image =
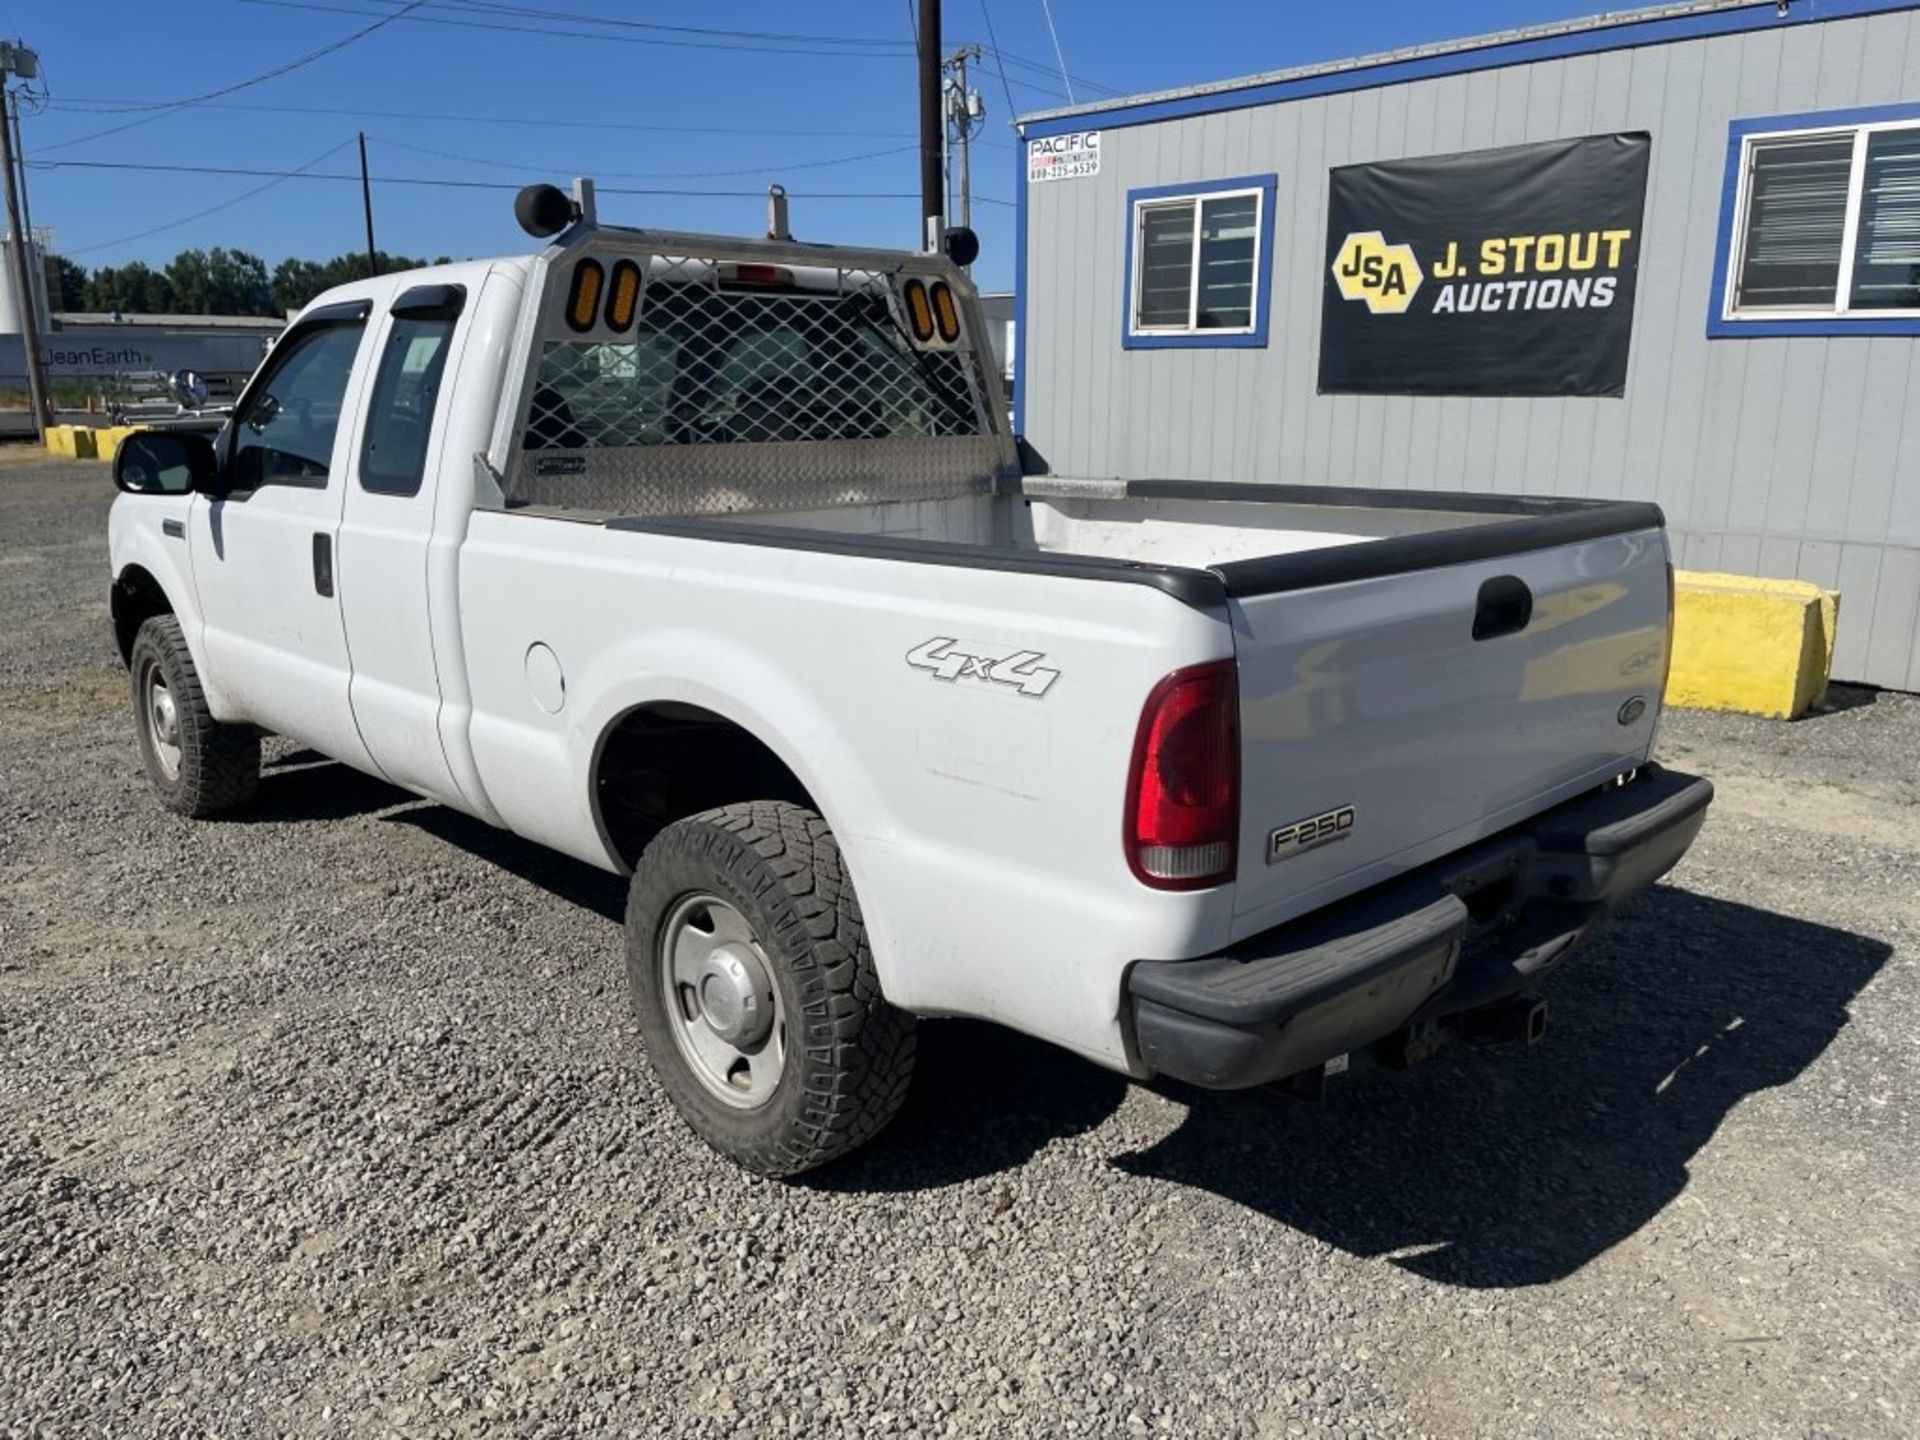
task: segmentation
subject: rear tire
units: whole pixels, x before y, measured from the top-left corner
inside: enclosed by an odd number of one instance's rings
[[[165,614],[146,619],[137,633],[129,657],[136,730],[145,769],[167,807],[188,817],[203,818],[238,808],[251,800],[257,788],[260,768],[260,740],[251,727],[223,724],[212,717],[176,616]]]
[[[650,843],[635,870],[627,906],[626,939],[630,987],[650,1066],[684,1120],[713,1148],[755,1174],[793,1176],[848,1153],[876,1135],[896,1114],[906,1096],[915,1054],[915,1021],[882,997],[857,901],[832,834],[821,816],[791,803],[766,801],[724,806],[669,825]]]

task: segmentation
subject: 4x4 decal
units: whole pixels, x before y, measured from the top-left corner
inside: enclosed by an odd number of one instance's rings
[[[905,658],[908,665],[931,671],[935,679],[950,682],[971,678],[1015,688],[1023,695],[1041,697],[1060,676],[1059,670],[1043,667],[1038,663],[1046,658],[1042,652],[1019,650],[1000,656],[966,648],[954,637],[935,637],[910,650]]]

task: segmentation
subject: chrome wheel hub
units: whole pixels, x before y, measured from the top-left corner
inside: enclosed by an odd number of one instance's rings
[[[675,1046],[703,1087],[727,1104],[744,1109],[756,1108],[770,1100],[785,1066],[787,1016],[764,953],[746,918],[731,904],[708,893],[685,896],[675,906],[661,932],[657,965]]]

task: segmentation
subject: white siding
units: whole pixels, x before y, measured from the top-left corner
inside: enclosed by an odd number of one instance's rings
[[[1032,445],[1056,472],[1078,476],[1165,477],[1499,490],[1652,499],[1664,506],[1683,566],[1805,578],[1842,590],[1837,676],[1920,690],[1920,370],[1910,338],[1708,339],[1705,333],[1729,122],[1739,118],[1920,100],[1920,15],[1901,12],[1552,60],[1129,127],[1088,116],[1104,132],[1099,176],[1029,189],[1024,424]],[[1495,399],[1323,396],[1315,393],[1328,169],[1337,165],[1617,131],[1648,130],[1653,140],[1629,374],[1624,399]],[[1133,187],[1277,172],[1269,345],[1264,349],[1124,350],[1120,344],[1127,191]]]

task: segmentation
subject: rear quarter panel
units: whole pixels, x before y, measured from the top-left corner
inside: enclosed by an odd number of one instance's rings
[[[1165,895],[1137,883],[1120,847],[1125,783],[1141,702],[1167,671],[1233,652],[1227,621],[1139,585],[665,537],[525,514],[477,511],[460,554],[464,642],[473,700],[470,740],[489,797],[512,829],[605,868],[619,868],[596,827],[588,779],[600,736],[631,708],[667,699],[699,705],[736,721],[774,749],[801,779],[834,829],[854,874],[883,986],[893,1002],[922,1013],[958,1013],[998,1020],[1115,1066],[1128,1065],[1118,1025],[1123,969],[1133,959],[1190,955],[1225,942],[1232,890]],[[988,657],[1036,650],[1059,676],[1038,696],[975,674],[944,679],[906,657],[938,637]],[[550,715],[533,702],[526,676],[526,652],[537,642],[554,650],[566,678],[564,707]]]

